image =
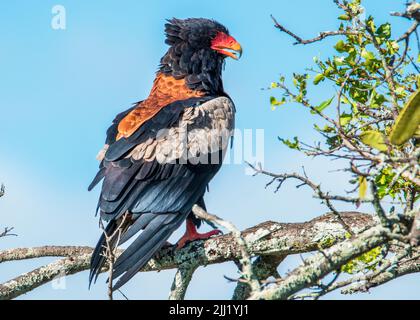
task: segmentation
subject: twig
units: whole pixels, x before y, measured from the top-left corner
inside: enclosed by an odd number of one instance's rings
[[[419,25],[419,22],[417,21],[415,21],[409,29],[399,38],[398,39],[397,41],[400,42],[404,40],[410,39],[409,38],[412,34],[412,33],[416,32],[417,29]]]
[[[296,41],[293,45],[301,44],[305,45],[320,41],[328,37],[334,36],[351,35],[356,35],[360,32],[354,31],[345,30],[329,31],[321,32],[317,37],[310,39],[305,40],[298,36],[294,33],[287,29],[283,26],[275,19],[273,15],[271,15],[271,19],[272,19],[274,23],[276,28],[294,38]]]
[[[388,219],[384,210],[382,207],[378,194],[377,186],[376,186],[375,182],[370,182],[370,187],[373,198],[373,202],[372,203],[375,209],[375,211],[383,227],[389,228],[391,224],[390,223],[389,219]]]
[[[129,300],[129,299],[120,289],[116,290],[123,296],[125,300]]]
[[[6,227],[3,229],[5,230],[0,233],[0,238],[10,236],[17,236],[17,234],[11,233],[10,232],[15,228],[11,227]]]
[[[121,218],[115,231],[111,234],[107,234],[106,230],[100,217],[99,222],[100,227],[104,234],[105,240],[105,245],[103,254],[108,264],[108,296],[109,300],[113,300],[113,280],[114,264],[116,259],[116,255],[118,250],[118,246],[125,223],[128,215],[124,214]]]
[[[335,208],[331,202],[334,196],[330,196],[321,190],[320,186],[311,181],[307,176],[303,176],[296,173],[286,174],[276,174],[266,171],[261,168],[258,169],[254,166],[249,163],[248,164],[257,174],[261,174],[273,177],[273,179],[270,184],[278,179],[279,183],[278,189],[286,179],[296,179],[300,181],[305,185],[309,186],[315,193],[318,198],[320,198],[336,217],[337,221],[341,224],[346,231],[352,235],[354,235],[354,233],[351,229],[343,220],[339,212]],[[334,197],[337,199],[339,197]]]

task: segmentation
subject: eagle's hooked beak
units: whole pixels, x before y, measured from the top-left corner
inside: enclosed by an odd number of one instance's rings
[[[240,59],[242,55],[242,49],[241,45],[237,42],[234,43],[234,44],[229,47],[224,48],[227,49],[228,50],[222,50],[223,51],[221,52],[228,56],[229,56],[236,60]],[[229,50],[231,51],[226,51]]]
[[[230,57],[236,60],[238,60],[242,55],[242,48],[240,44],[233,37],[221,32],[219,32],[215,38],[213,40],[211,46],[212,49],[222,54]]]

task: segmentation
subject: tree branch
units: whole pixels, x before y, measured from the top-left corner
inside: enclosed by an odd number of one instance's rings
[[[184,265],[179,268],[176,273],[172,284],[170,293],[169,300],[184,300],[187,289],[192,278],[192,276],[198,266],[194,264],[190,264],[188,265]]]
[[[297,268],[286,278],[279,284],[252,295],[249,299],[286,299],[301,290],[315,284],[319,280],[331,272],[340,268],[340,266],[362,254],[382,244],[388,240],[388,230],[380,226],[376,226],[362,233],[353,239],[342,242],[306,260],[304,265]]]
[[[243,231],[241,235],[246,243],[249,256],[284,256],[318,250],[320,246],[330,245],[346,239],[346,232],[341,224],[337,222],[334,214],[330,213],[304,223],[291,223],[265,222]],[[25,274],[0,285],[0,299],[12,299],[28,292],[50,281],[59,274],[69,275],[89,269],[90,256],[93,249],[88,247],[56,246],[48,246],[36,248],[20,248],[7,250],[0,252],[0,263],[35,258],[56,256],[65,258],[58,261]],[[203,241],[196,241],[179,250],[174,250],[170,248],[161,250],[156,258],[152,259],[141,271],[154,271],[178,268],[193,260],[198,267],[230,261],[239,261],[242,257],[242,250],[231,233]],[[347,225],[356,233],[375,223],[370,215],[354,212],[339,213]],[[104,266],[103,272],[107,271],[107,266]],[[116,253],[121,255],[121,249]],[[180,298],[183,294],[177,294]]]
[[[282,25],[275,19],[273,15],[271,15],[271,17],[273,21],[276,28],[294,38],[296,41],[293,45],[304,44],[302,45],[310,44],[315,42],[320,41],[328,37],[334,36],[347,35],[356,35],[359,33],[356,31],[342,30],[332,31],[328,31],[320,32],[320,33],[317,37],[310,39],[305,40],[298,36],[294,33],[286,28]]]
[[[17,236],[17,234],[14,234],[10,232],[15,228],[11,227],[5,227],[3,231],[1,232],[0,233],[0,238],[10,236]]]
[[[21,275],[12,280],[0,285],[0,300],[6,300],[13,299],[51,281],[58,276],[71,275],[85,270],[88,268],[90,259],[90,254],[83,254],[66,258],[52,263]]]
[[[269,278],[273,277],[277,279],[281,278],[278,273],[277,268],[282,261],[287,257],[283,255],[273,255],[271,256],[261,256],[256,259],[253,264],[253,268],[255,275],[260,282],[265,281]],[[239,280],[232,296],[232,300],[245,300],[249,298],[252,293],[251,287],[247,283]]]
[[[395,267],[392,267],[385,271],[375,274],[372,276],[366,276],[363,283],[357,283],[342,290],[342,294],[353,294],[357,292],[368,292],[372,288],[376,287],[403,276],[409,274],[416,273],[420,272],[420,257],[416,256],[418,257],[414,259],[409,259],[405,263],[404,260],[397,263]]]

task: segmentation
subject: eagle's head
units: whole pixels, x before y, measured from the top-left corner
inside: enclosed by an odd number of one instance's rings
[[[242,53],[241,45],[230,35],[226,27],[219,23],[213,20],[201,18],[192,18],[183,20],[175,18],[167,21],[169,22],[165,25],[166,42],[170,47],[167,52],[161,60],[160,72],[170,75],[178,79],[185,78],[187,85],[192,89],[196,89],[206,91],[211,94],[219,93],[223,91],[223,87],[221,77],[223,63],[226,57],[230,57],[234,59],[238,59]]]

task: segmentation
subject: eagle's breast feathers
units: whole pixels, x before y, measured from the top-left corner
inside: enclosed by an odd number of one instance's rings
[[[185,79],[177,79],[172,76],[165,75],[161,73],[156,76],[156,78],[148,98],[145,100],[139,103],[137,107],[121,120],[118,126],[118,134],[117,139],[123,137],[127,138],[137,130],[141,125],[154,116],[164,107],[178,100],[184,100],[189,98],[200,97],[205,94],[201,91],[189,89],[185,83]]]

